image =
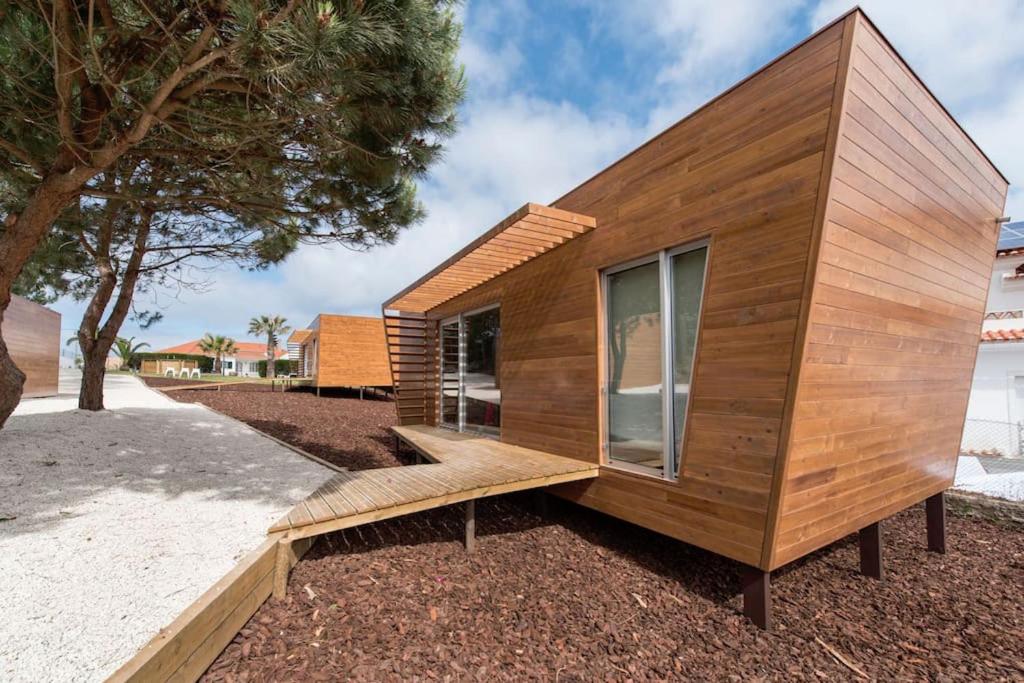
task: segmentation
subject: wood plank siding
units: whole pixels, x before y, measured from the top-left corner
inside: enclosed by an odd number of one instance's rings
[[[865,17],[854,15],[853,41],[838,140],[813,291],[785,463],[778,481],[780,491],[774,540],[766,549],[765,564],[776,567],[884,518],[952,485],[996,244],[1007,184]]]
[[[60,314],[25,298],[13,295],[9,306],[5,312],[2,327],[3,339],[15,364],[26,376],[22,397],[28,398],[57,395],[58,390],[59,355],[60,351]]]
[[[500,441],[602,465],[599,478],[557,486],[556,494],[764,570],[775,568],[950,486],[966,404],[1007,183],[859,11],[855,9],[552,204],[556,209],[594,218],[595,228],[428,310],[417,343],[426,350],[418,369],[422,400],[408,409],[402,424],[437,424],[438,321],[495,303],[500,306]],[[661,479],[607,466],[602,454],[604,357],[601,274],[605,269],[705,239],[710,246],[678,480]]]
[[[314,339],[316,343],[316,358],[314,368],[315,387],[391,386],[392,379],[385,335],[384,322],[381,318],[343,315],[320,314],[316,325],[302,343],[304,352],[312,353]]]
[[[693,382],[692,415],[686,438],[684,466],[677,483],[604,468],[599,479],[560,487],[561,494],[581,503],[750,564],[759,563],[779,433],[839,59],[842,27],[835,25],[556,202],[557,207],[597,218],[596,229],[429,312],[431,320],[495,302],[501,305],[502,349],[502,441],[600,463],[599,387],[602,357],[599,335],[599,270],[667,248],[710,237],[711,245],[699,355]]]

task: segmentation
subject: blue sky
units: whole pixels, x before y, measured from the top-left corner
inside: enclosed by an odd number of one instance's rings
[[[139,301],[141,307],[162,310],[165,319],[145,332],[128,323],[122,331],[158,348],[201,336],[206,331],[246,340],[247,320],[258,314],[283,314],[295,326],[305,326],[319,312],[378,314],[381,302],[527,201],[549,203],[854,5],[842,0],[593,0],[468,0],[460,10],[465,23],[461,53],[470,88],[460,112],[461,130],[449,143],[445,158],[419,189],[429,217],[402,235],[395,245],[361,254],[338,248],[303,248],[270,272],[249,273],[227,268],[199,275],[206,282],[201,291],[162,292]],[[924,80],[1012,182],[1024,182],[1024,6],[1019,0],[986,0],[982,3],[957,0],[866,0],[860,4]],[[78,325],[83,305],[61,300],[53,307],[62,312],[66,338]],[[1024,191],[1013,189],[1006,212],[1024,218]]]

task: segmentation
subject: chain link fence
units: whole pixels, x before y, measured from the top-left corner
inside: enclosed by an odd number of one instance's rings
[[[1024,457],[1024,423],[973,419],[966,419],[961,448],[962,454],[971,455],[982,455],[1002,457]]]

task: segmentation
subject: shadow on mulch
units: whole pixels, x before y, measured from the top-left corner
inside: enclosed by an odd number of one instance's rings
[[[368,441],[377,445],[372,449],[367,449],[364,442],[349,448],[339,448],[324,443],[320,438],[310,439],[303,437],[306,429],[280,421],[246,420],[247,424],[262,431],[332,463],[353,470],[359,470],[398,466],[403,464],[393,456],[392,438],[386,433],[366,435],[362,442]]]
[[[283,392],[270,392],[267,385],[225,385],[221,391],[207,389],[172,392],[167,395],[178,401],[200,403],[244,422],[257,429],[296,446],[335,465],[353,470],[398,466],[402,463],[393,454],[393,441],[387,429],[396,423],[394,403],[389,399],[364,392],[364,399],[360,401],[358,389],[331,389],[318,397],[306,388]]]
[[[326,535],[293,570],[286,599],[265,602],[204,676],[207,681],[300,680],[712,680],[1024,680],[1020,586],[1024,584],[1024,529],[951,515],[947,556],[926,552],[924,514],[918,506],[884,522],[885,582],[860,576],[854,535],[773,573],[774,630],[767,634],[746,621],[739,612],[739,564],[594,511],[553,499],[546,517],[533,514],[529,494],[481,500],[477,505],[478,550],[468,555],[461,545],[464,529],[460,505]],[[299,393],[202,392],[176,398],[204,403],[340,465],[356,469],[399,465],[387,429],[395,420],[393,403]]]
[[[1024,675],[1019,592],[1024,576],[1024,535],[981,521],[950,517],[950,553],[943,557],[924,551],[924,512],[916,507],[887,521],[885,527],[886,581],[880,583],[857,574],[858,546],[851,536],[773,575],[775,630],[765,634],[739,614],[739,564],[610,517],[552,498],[545,518],[534,514],[529,494],[481,500],[477,505],[478,551],[470,555],[462,548],[462,511],[459,505],[326,535],[294,570],[286,599],[267,601],[207,673],[205,680],[396,680],[446,678],[457,680],[531,679],[853,680],[861,676],[883,679],[1009,680]]]

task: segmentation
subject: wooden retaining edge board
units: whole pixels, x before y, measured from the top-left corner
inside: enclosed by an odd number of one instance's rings
[[[244,557],[238,564],[153,638],[132,658],[107,679],[108,683],[147,683],[157,681],[196,681],[230,642],[244,625],[271,594],[277,568],[278,546],[286,534],[277,533],[269,536],[263,543]],[[295,563],[311,546],[314,539],[291,542],[291,555]]]
[[[204,382],[195,384],[160,387],[154,387],[161,391],[166,393],[170,392],[188,390],[195,390],[213,388],[218,388],[222,386],[237,384],[244,384],[245,382],[230,381],[228,382]]]

